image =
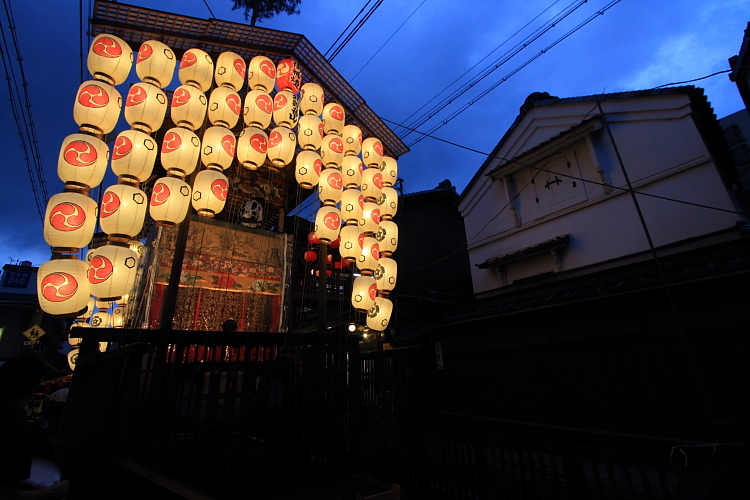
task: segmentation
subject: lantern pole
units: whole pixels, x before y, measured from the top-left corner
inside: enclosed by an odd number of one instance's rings
[[[317,350],[317,369],[315,375],[317,379],[316,395],[317,413],[315,453],[319,467],[323,464],[323,453],[326,439],[325,398],[326,360],[327,309],[327,265],[328,243],[321,241],[319,246],[318,265],[318,315],[317,325],[318,329]]]

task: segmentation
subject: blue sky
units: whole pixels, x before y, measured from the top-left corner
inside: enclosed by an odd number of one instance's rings
[[[704,1],[696,0],[623,0],[544,54],[434,133],[439,137],[488,153],[513,121],[528,93],[541,90],[560,97],[635,90],[701,77],[728,68],[727,59],[738,53],[745,27],[750,19],[750,3],[745,0]],[[382,118],[400,123],[539,14],[548,9],[534,22],[490,56],[467,76],[473,75],[574,1],[570,0],[540,0],[485,2],[472,7],[454,0],[385,0],[368,22],[332,63]],[[73,98],[80,79],[78,4],[70,1],[24,2],[11,2],[49,195],[61,192],[63,185],[56,173],[57,156],[62,139],[78,129],[72,117]],[[7,86],[2,85],[0,104],[4,178],[0,185],[0,196],[9,215],[0,219],[0,260],[6,264],[12,259],[30,260],[38,266],[49,258],[10,107]],[[461,192],[486,156],[427,138],[412,147],[412,151],[398,161],[406,193],[429,189],[448,178]],[[281,15],[259,26],[303,34],[324,54],[366,1],[302,0],[300,16]],[[613,0],[590,0],[436,117],[446,117]],[[719,118],[744,108],[735,85],[723,74],[694,84],[703,87]],[[122,2],[202,18],[212,17],[202,0]],[[245,22],[240,11],[231,11],[231,0],[205,0],[217,19]],[[6,40],[11,36],[6,19],[1,17]],[[117,181],[110,173],[103,183],[105,188]],[[435,126],[434,120],[423,127],[425,131]],[[369,61],[392,34],[392,39]],[[118,131],[128,127],[122,119]],[[413,11],[412,17],[395,33]],[[169,88],[178,86],[176,78]]]

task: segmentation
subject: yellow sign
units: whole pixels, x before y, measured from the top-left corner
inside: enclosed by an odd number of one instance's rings
[[[44,330],[38,325],[34,325],[21,334],[30,340],[36,340],[46,334],[46,331]]]

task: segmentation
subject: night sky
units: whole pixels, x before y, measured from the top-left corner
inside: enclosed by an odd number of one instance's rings
[[[488,154],[513,121],[527,95],[538,90],[562,97],[645,89],[705,76],[729,68],[727,59],[739,52],[745,26],[750,19],[750,3],[746,0],[703,1],[699,0],[622,0],[526,66],[437,131],[433,135]],[[479,62],[458,84],[481,72],[554,16],[580,2],[568,0],[529,0],[522,2],[478,2],[475,7],[453,0],[386,0],[332,63],[382,118],[398,123],[409,123],[413,113]],[[78,3],[73,1],[15,2],[11,4],[49,196],[61,192],[63,185],[55,171],[62,138],[78,130],[72,116],[74,95],[81,80]],[[17,259],[42,264],[51,254],[44,240],[19,139],[9,103],[7,85],[2,85],[1,117],[4,179],[0,184],[0,195],[7,214],[0,221],[0,257],[4,264]],[[411,147],[412,151],[398,161],[406,193],[430,189],[449,178],[460,193],[487,156],[427,138]],[[303,34],[324,54],[366,2],[362,0],[302,0],[300,16],[281,15],[258,26]],[[612,0],[590,0],[503,65],[419,129],[426,132],[600,10],[612,5]],[[231,11],[231,0],[206,0],[214,16],[202,0],[122,2],[190,16],[244,22],[241,11]],[[735,85],[723,74],[693,84],[704,88],[718,118],[744,108]],[[7,65],[13,63],[16,79],[21,82],[7,17],[1,16]],[[117,182],[111,171],[103,182],[104,188]],[[405,141],[409,145],[421,136],[412,133]],[[122,118],[115,132],[129,128]],[[169,88],[179,86],[176,76]],[[126,84],[117,87],[124,96]],[[89,42],[84,38],[84,58]],[[89,6],[82,6],[86,17]]]

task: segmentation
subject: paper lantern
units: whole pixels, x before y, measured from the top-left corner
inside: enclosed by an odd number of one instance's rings
[[[304,115],[299,119],[298,130],[298,142],[300,147],[305,150],[317,150],[321,147],[323,136],[323,127],[320,118],[314,115]]]
[[[216,166],[224,170],[230,167],[235,155],[236,149],[236,139],[232,131],[222,126],[212,126],[206,130],[203,136],[201,155],[201,162],[207,167]]]
[[[310,189],[318,184],[319,179],[322,168],[322,162],[319,155],[315,151],[306,150],[299,153],[296,158],[295,177],[299,185],[305,189]]]
[[[378,262],[377,268],[374,271],[373,276],[376,280],[378,286],[378,290],[384,295],[386,295],[392,291],[396,285],[397,275],[397,262],[389,257],[381,256]]]
[[[146,193],[136,187],[124,184],[110,186],[103,194],[99,213],[101,230],[110,235],[126,235],[132,238],[139,234],[143,227],[147,208],[147,198]]]
[[[374,168],[368,168],[364,170],[362,175],[361,190],[366,200],[372,201],[377,200],[382,196],[383,178],[382,172],[378,169]]]
[[[82,339],[76,335],[80,335],[80,330],[77,332],[74,330],[84,328],[91,328],[90,324],[84,321],[75,321],[70,328],[70,333],[68,338],[68,342],[73,346],[78,346],[82,341]]]
[[[214,68],[213,61],[207,53],[197,48],[191,48],[184,53],[180,62],[178,73],[178,77],[181,83],[185,85],[189,85],[197,88],[202,92],[207,92],[210,88],[213,80]]]
[[[226,176],[220,172],[212,169],[202,171],[197,174],[194,182],[192,196],[192,204],[199,216],[212,217],[223,210],[227,198],[229,182]]]
[[[375,278],[371,276],[361,276],[354,279],[352,289],[352,294],[351,301],[352,305],[357,311],[364,312],[368,311],[374,304],[377,297],[377,286]]]
[[[314,251],[309,250],[305,252],[303,257],[306,262],[313,262],[317,260],[317,253]]]
[[[308,243],[315,245],[319,244],[320,242],[314,231],[310,231],[312,232],[309,232],[307,237],[308,241]]]
[[[379,245],[376,239],[370,236],[365,236],[363,232],[359,237],[360,245],[360,252],[357,258],[357,267],[362,271],[370,275],[377,268],[377,264],[380,257]]]
[[[84,134],[73,134],[66,137],[63,141],[58,158],[58,175],[63,182],[75,184],[91,188],[100,184],[106,171],[109,155],[109,148],[105,142],[95,137]]]
[[[323,206],[317,212],[314,229],[316,237],[323,243],[328,243],[338,237],[341,224],[341,215],[338,209],[332,206]]]
[[[94,298],[89,295],[88,301],[86,304],[86,309],[84,310],[82,309],[80,313],[76,318],[79,322],[83,322],[91,316],[94,312],[95,302]],[[84,282],[88,283],[86,275],[88,268],[88,262],[84,262],[85,270],[83,274],[81,275]],[[87,323],[86,326],[90,326]],[[78,280],[79,282],[82,280]]]
[[[292,59],[282,59],[277,66],[276,75],[276,88],[280,91],[288,90],[295,94],[299,92],[301,84],[301,71],[297,62]]]
[[[359,227],[362,232],[373,232],[377,231],[380,221],[380,207],[374,202],[365,201],[363,205],[362,215],[359,221]]]
[[[371,137],[364,140],[362,144],[362,155],[363,163],[369,168],[375,168],[382,169],[383,157],[384,152],[382,143],[378,138]]]
[[[393,306],[392,302],[388,298],[382,297],[377,297],[374,304],[369,310],[367,314],[367,327],[372,330],[381,331],[385,330],[388,326],[391,317]]]
[[[383,156],[383,186],[393,186],[397,182],[398,178],[398,170],[397,161],[393,158],[389,156]]]
[[[398,244],[398,226],[392,221],[382,220],[377,231],[375,233],[375,237],[379,243],[381,253],[385,256],[391,256],[396,251]]]
[[[79,349],[72,349],[72,350],[68,352],[67,357],[68,363],[71,370],[74,371],[75,369],[79,354]]]
[[[364,168],[358,156],[344,156],[341,166],[341,170],[345,187],[350,188],[357,188],[361,185],[362,179],[362,173]]]
[[[112,320],[111,316],[108,312],[104,311],[100,311],[95,313],[92,317],[91,322],[91,326],[95,328],[108,328],[112,326]]]
[[[211,93],[208,108],[208,117],[211,124],[216,125],[220,125],[231,129],[237,124],[242,109],[241,100],[236,91],[227,86],[222,86],[214,89]]]
[[[319,116],[322,113],[325,99],[323,89],[319,85],[312,82],[308,82],[301,87],[300,94],[300,106],[301,112],[305,115]]]
[[[118,305],[118,307],[115,307],[112,312],[112,326],[115,328],[123,328],[125,321],[125,315],[126,307]]]
[[[145,251],[145,247],[143,243],[141,241],[137,240],[131,240],[128,244],[129,248],[135,252],[138,256],[140,258],[144,255]],[[127,302],[122,302],[123,305]]]
[[[227,86],[235,91],[239,91],[244,85],[246,74],[246,65],[243,59],[236,53],[227,51],[220,54],[216,62],[214,76],[217,86]]]
[[[260,90],[268,94],[273,89],[276,76],[276,67],[272,60],[262,55],[257,55],[251,60],[248,66],[248,82],[250,90]]]
[[[208,107],[208,101],[204,93],[197,88],[190,85],[183,85],[174,90],[170,111],[172,121],[178,126],[195,130],[199,128],[203,125]]]
[[[101,81],[91,80],[81,84],[78,89],[75,101],[73,113],[74,119],[82,131],[94,134],[106,134],[112,131],[117,124],[122,106],[122,98],[119,92],[112,86]]]
[[[117,85],[121,84],[126,80],[132,66],[134,58],[132,50],[126,42],[115,36],[107,34],[102,34],[95,37],[90,46],[87,58],[87,67],[89,71],[95,79],[104,81],[110,85]]]
[[[343,127],[342,133],[341,133],[344,144],[344,155],[351,156],[357,155],[361,152],[362,142],[362,133],[360,128],[355,125],[350,124]]]
[[[152,193],[149,205],[149,211],[151,216],[160,225],[175,225],[181,223],[184,219],[186,215],[190,204],[191,192],[190,186],[182,180],[174,177],[164,177],[156,181]]]
[[[142,81],[150,83],[159,88],[165,88],[171,83],[177,61],[174,53],[168,46],[161,42],[154,40],[143,42],[139,49],[136,61],[136,72],[138,76]]]
[[[157,153],[157,142],[147,134],[137,130],[126,130],[117,135],[112,152],[111,168],[116,175],[139,182],[145,182],[152,173]]]
[[[359,246],[359,237],[361,233],[357,225],[347,225],[340,229],[340,240],[339,251],[342,258],[348,263],[356,262],[361,250]]]
[[[89,265],[88,272],[89,289],[91,294],[96,296],[98,300],[116,300],[132,290],[137,270],[138,256],[126,246],[108,244],[96,249]],[[92,326],[96,326],[92,318]]]
[[[255,170],[264,164],[267,156],[268,138],[265,132],[259,128],[255,127],[247,127],[241,132],[237,142],[237,149],[236,154],[238,160],[242,166],[250,170]]]
[[[383,195],[382,199],[383,203],[380,205],[381,209],[381,217],[385,220],[391,220],[396,215],[398,207],[398,193],[393,187],[383,187],[382,191]]]
[[[277,92],[274,98],[273,113],[273,118],[276,125],[288,128],[294,128],[297,124],[299,117],[299,104],[295,95],[291,92],[287,90]]]
[[[318,191],[321,202],[325,205],[334,205],[340,201],[343,190],[343,182],[341,174],[336,168],[327,168],[322,171],[318,183]]]
[[[54,259],[41,265],[37,272],[37,296],[41,307],[44,312],[54,315],[73,315],[78,313],[87,306],[90,296],[87,275],[88,266],[85,262],[73,259]]]
[[[246,126],[254,126],[263,129],[267,129],[270,125],[273,112],[273,100],[264,90],[252,90],[246,94],[243,111],[243,118]]]
[[[355,188],[347,188],[342,193],[340,202],[342,217],[347,224],[358,225],[362,215],[364,204],[364,198],[359,190]]]
[[[325,134],[341,134],[343,130],[345,122],[345,114],[343,106],[337,103],[329,103],[324,106],[322,116],[322,120],[324,127]]]
[[[296,146],[296,136],[291,130],[285,127],[275,127],[269,135],[267,155],[273,166],[278,167],[282,167],[288,164],[293,160]]]
[[[159,129],[162,125],[166,113],[167,105],[167,101],[166,94],[159,88],[153,85],[146,83],[136,83],[131,86],[126,98],[124,115],[126,120],[133,128],[149,134]]]
[[[44,239],[51,247],[68,248],[81,248],[87,245],[92,239],[96,224],[97,203],[88,196],[75,192],[65,192],[52,195],[47,205],[44,221]]]
[[[329,167],[336,168],[340,167],[344,157],[343,150],[343,142],[340,136],[336,134],[328,134],[323,137],[320,152],[324,166]]]
[[[184,177],[192,173],[196,169],[201,152],[201,141],[195,133],[188,129],[180,127],[175,127],[167,131],[164,136],[161,147],[161,164],[166,170],[168,174],[172,174],[180,177]]]

